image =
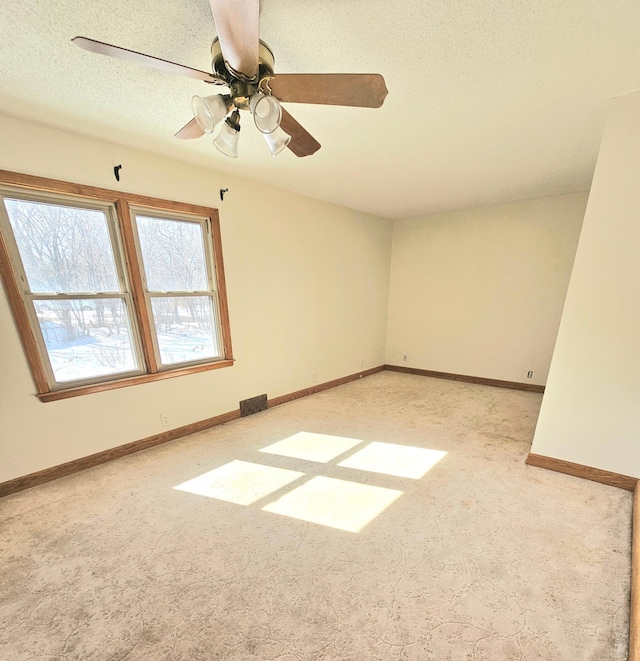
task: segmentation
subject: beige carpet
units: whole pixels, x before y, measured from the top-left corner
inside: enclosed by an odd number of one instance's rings
[[[152,661],[267,660],[291,661],[405,659],[603,661],[626,658],[629,577],[631,493],[524,465],[541,400],[541,395],[385,372],[0,500],[1,559],[0,658],[7,661],[102,660]]]

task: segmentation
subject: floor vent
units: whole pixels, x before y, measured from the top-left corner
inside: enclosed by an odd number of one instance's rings
[[[243,417],[268,409],[267,399],[267,395],[263,394],[246,400],[240,401],[240,415]]]

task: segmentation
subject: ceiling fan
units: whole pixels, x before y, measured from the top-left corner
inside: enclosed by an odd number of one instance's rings
[[[378,74],[274,74],[274,54],[259,38],[260,0],[209,0],[218,36],[212,43],[212,74],[124,48],[78,36],[71,41],[86,50],[201,80],[209,84],[228,87],[228,93],[214,94],[203,97],[194,96],[192,100],[193,119],[174,135],[181,139],[192,139],[216,133],[213,143],[223,154],[236,158],[240,126],[240,110],[250,112],[257,128],[263,135],[273,156],[287,147],[298,157],[308,156],[316,152],[322,146],[282,107],[280,102],[304,103],[377,108],[382,105],[387,94],[384,78]]]

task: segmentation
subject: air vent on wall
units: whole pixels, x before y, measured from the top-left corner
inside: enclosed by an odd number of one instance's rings
[[[268,409],[267,396],[268,395],[264,394],[246,400],[240,401],[240,415],[243,417]]]

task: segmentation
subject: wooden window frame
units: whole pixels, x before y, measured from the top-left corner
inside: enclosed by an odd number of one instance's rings
[[[214,358],[208,358],[190,362],[194,364],[203,364],[224,358],[224,349],[222,343],[222,329],[218,312],[218,299],[217,284],[215,274],[215,256],[213,252],[213,243],[209,216],[200,216],[172,213],[154,208],[145,208],[129,204],[129,210],[131,223],[136,229],[132,233],[139,262],[143,264],[141,271],[141,278],[147,316],[152,338],[153,345],[158,372],[175,369],[177,365],[169,363],[162,363],[161,353],[156,323],[153,318],[152,303],[153,298],[193,296],[207,297],[212,301],[213,321],[215,325],[214,331],[217,345],[221,355]],[[148,284],[148,273],[145,273],[138,217],[151,217],[197,225],[201,233],[208,289],[199,291],[181,290],[162,292],[151,290]]]
[[[53,388],[50,384],[23,294],[11,261],[9,246],[0,232],[0,272],[33,378],[37,397],[44,402],[52,401],[233,366],[233,357],[218,209],[171,201],[106,189],[0,170],[0,184],[28,191],[71,196],[114,206],[123,250],[123,268],[126,272],[133,304],[133,313],[139,333],[145,373],[78,386]],[[142,268],[133,231],[130,206],[151,211],[173,213],[200,219],[207,218],[210,222],[215,286],[217,297],[222,348],[222,358],[210,362],[172,367],[160,367],[157,363],[153,347],[153,332],[150,325],[142,278]]]

